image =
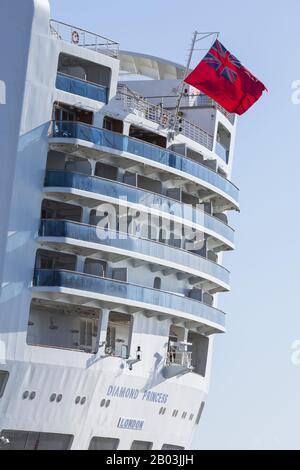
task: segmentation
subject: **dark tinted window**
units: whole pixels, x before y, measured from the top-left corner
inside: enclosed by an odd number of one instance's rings
[[[1,399],[4,394],[4,393],[8,379],[9,375],[10,374],[6,371],[1,371],[0,369],[0,397]]]
[[[90,443],[89,450],[117,450],[119,445],[119,441],[118,439],[99,437],[93,437],[93,438]]]

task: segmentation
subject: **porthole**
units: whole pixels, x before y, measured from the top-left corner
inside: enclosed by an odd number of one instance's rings
[[[182,419],[186,419],[187,415],[187,412],[183,412],[182,415]]]
[[[82,404],[80,405],[84,405],[86,402],[86,397],[84,397],[82,398],[80,403]]]
[[[56,394],[55,393],[51,395],[50,398],[50,402],[54,402],[56,399]]]
[[[166,408],[163,408],[162,414],[165,415],[166,411]]]
[[[25,400],[26,399],[29,397],[29,391],[25,391],[23,394],[22,398]]]
[[[191,414],[189,418],[189,419],[191,422],[194,418],[194,414]]]
[[[101,407],[104,407],[106,402],[106,401],[107,400],[103,399],[100,404]]]
[[[80,403],[81,399],[80,395],[79,397],[78,395],[75,400],[75,403],[76,405]]]
[[[56,399],[57,404],[58,403],[62,401],[63,395],[61,394],[59,394]]]
[[[164,407],[160,408],[159,413],[159,415],[162,415],[163,413],[164,408],[162,408]]]
[[[34,400],[36,396],[36,392],[31,392],[29,398],[30,400]]]
[[[109,400],[107,400],[105,406],[107,409],[110,405],[111,401]]]

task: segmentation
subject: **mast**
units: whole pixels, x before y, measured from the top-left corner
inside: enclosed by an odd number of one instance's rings
[[[175,112],[174,127],[174,131],[175,131],[177,124],[178,117],[180,109],[180,107],[184,91],[185,81],[185,80],[188,75],[192,58],[197,38],[198,34],[197,30],[193,34],[192,44],[190,49],[187,63],[183,79],[179,87],[178,92],[178,96],[176,108]]]
[[[191,63],[194,51],[196,50],[195,47],[196,43],[215,34],[217,39],[219,36],[219,32],[202,32],[194,31],[192,41],[188,57],[187,65],[186,66],[183,79],[178,89],[178,96],[176,108],[175,112],[175,116],[173,128],[173,132],[175,132],[179,115],[181,103],[183,97],[185,84],[185,80],[189,73]],[[197,49],[200,50],[209,50],[207,49]],[[198,36],[202,36],[199,39]]]

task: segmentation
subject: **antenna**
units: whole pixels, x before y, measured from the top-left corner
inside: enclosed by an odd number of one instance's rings
[[[195,51],[206,51],[210,50],[206,48],[202,49],[196,49],[195,47],[197,43],[203,40],[212,36],[215,37],[213,43],[219,36],[220,32],[202,32],[194,31],[191,46],[189,52],[188,59],[183,79],[178,88],[178,96],[176,108],[175,113],[174,125],[173,130],[174,132],[176,130],[180,109],[182,99],[184,94],[185,80],[188,75],[189,75],[191,62],[192,62],[193,55]]]

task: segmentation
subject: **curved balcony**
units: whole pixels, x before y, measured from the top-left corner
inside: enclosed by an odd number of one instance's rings
[[[39,236],[43,238],[65,238],[82,241],[99,245],[99,250],[103,247],[109,247],[114,250],[118,250],[126,253],[129,257],[136,258],[141,258],[155,264],[171,267],[198,277],[207,279],[217,285],[222,287],[222,290],[229,290],[229,280],[230,274],[226,268],[203,257],[185,250],[162,243],[130,235],[126,233],[100,229],[95,226],[82,224],[64,220],[42,220]]]
[[[98,277],[81,273],[62,270],[55,271],[51,270],[35,270],[33,285],[39,291],[53,292],[53,288],[61,292],[65,289],[70,289],[75,291],[71,295],[76,295],[76,291],[82,291],[82,295],[89,297],[89,293],[96,294],[96,298],[103,302],[107,302],[119,304],[122,298],[122,304],[136,306],[140,307],[147,311],[153,311],[158,314],[163,313],[173,316],[178,316],[184,319],[206,324],[213,327],[214,332],[223,332],[225,328],[225,316],[224,312],[193,299],[175,294],[110,279]]]
[[[234,184],[211,169],[186,157],[155,145],[133,138],[78,122],[54,121],[51,136],[55,138],[72,139],[87,141],[93,144],[106,148],[138,156],[161,164],[171,169],[175,169],[187,175],[198,179],[200,184],[204,187],[220,195],[232,203],[235,208],[238,208],[238,202],[239,190]]]
[[[207,232],[216,238],[222,240],[228,247],[233,248],[234,238],[234,230],[229,226],[218,219],[208,214],[201,210],[167,197],[134,187],[126,184],[97,177],[84,175],[84,174],[68,172],[60,170],[50,170],[46,172],[45,187],[50,188],[71,188],[104,195],[110,198],[126,200],[130,203],[141,205],[149,208],[153,208],[162,212],[199,225]]]

